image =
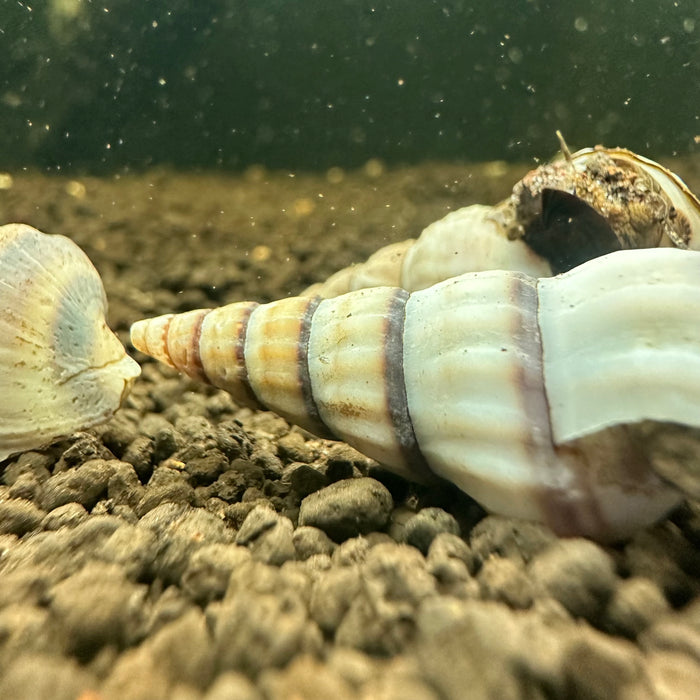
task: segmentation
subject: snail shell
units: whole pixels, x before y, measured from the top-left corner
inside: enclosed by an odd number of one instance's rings
[[[515,271],[471,272],[411,294],[400,288],[372,287],[329,299],[294,297],[263,305],[249,302],[138,321],[131,328],[133,346],[189,375],[229,391],[240,404],[269,409],[317,434],[341,439],[394,470],[420,482],[435,475],[451,481],[495,513],[543,521],[560,534],[581,534],[603,539],[619,539],[656,520],[680,500],[679,492],[655,476],[636,426],[673,424],[685,426],[692,437],[700,426],[700,253],[670,249],[622,251],[600,257],[557,277],[540,279]]]
[[[700,249],[700,202],[679,177],[659,164],[625,149],[596,147],[570,154],[563,143],[564,156],[532,171],[516,184],[510,197],[496,206],[474,205],[457,210],[427,227],[418,239],[396,243],[381,249],[365,262],[340,271],[323,283],[310,287],[304,294],[329,297],[373,285],[399,286],[413,292],[462,273],[493,269],[517,270],[536,277],[549,276],[572,268],[591,258],[622,249],[664,246]]]
[[[0,429],[0,460],[13,453],[42,446],[56,438],[107,420],[118,408],[133,380],[141,373],[138,364],[126,355],[124,348],[105,322],[106,298],[99,275],[85,254],[70,239],[56,235],[48,235],[23,224],[10,224],[0,227]]]

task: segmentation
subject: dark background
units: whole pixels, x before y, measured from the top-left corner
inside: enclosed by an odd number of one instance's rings
[[[526,0],[404,0],[400,2],[352,0],[169,0],[45,0],[34,3],[0,0],[0,168],[27,167],[101,173],[162,166],[240,169],[252,164],[303,170],[357,166],[373,156],[394,164],[429,160],[521,160],[552,155],[557,148],[553,130],[560,128],[572,146],[623,145],[653,157],[698,152],[694,137],[700,133],[700,3],[696,0],[594,0],[590,2]]]

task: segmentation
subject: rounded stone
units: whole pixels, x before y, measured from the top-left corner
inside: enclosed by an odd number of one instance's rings
[[[362,478],[339,481],[306,497],[302,502],[299,514],[299,525],[309,525],[321,529],[333,540],[342,541],[351,537],[383,529],[387,523],[394,503],[388,490],[379,482],[371,478]]]

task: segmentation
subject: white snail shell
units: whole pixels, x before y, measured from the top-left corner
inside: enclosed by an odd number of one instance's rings
[[[133,345],[185,373],[228,390],[240,403],[269,409],[315,433],[337,437],[399,472],[419,481],[434,473],[456,484],[491,511],[545,522],[562,534],[582,534],[604,539],[623,537],[660,517],[679,501],[679,493],[656,478],[627,427],[644,421],[671,422],[700,429],[700,322],[700,253],[670,249],[621,251],[598,258],[557,277],[537,279],[518,272],[496,271],[466,274],[411,294],[399,288],[374,287],[329,299],[294,297],[263,305],[246,302],[141,321],[131,327]]]
[[[625,149],[595,148],[582,150],[537,168],[516,184],[510,197],[495,206],[473,205],[455,211],[427,227],[418,239],[393,244],[379,250],[364,263],[341,270],[323,283],[311,286],[304,294],[328,297],[370,286],[400,286],[409,291],[421,289],[463,273],[492,269],[509,269],[540,277],[567,270],[591,258],[619,249],[665,246],[700,249],[700,202],[679,177],[659,164]]]
[[[659,518],[679,501],[680,492],[655,474],[670,472],[655,465],[672,455],[663,439],[674,429],[695,446],[700,429],[700,251],[700,203],[679,178],[658,164],[623,149],[587,149],[571,155],[563,143],[564,159],[539,167],[517,183],[510,198],[495,206],[471,205],[427,227],[420,238],[386,246],[362,264],[345,269],[300,296],[263,305],[249,302],[141,321],[132,326],[133,345],[185,373],[229,391],[240,404],[269,409],[319,435],[341,439],[394,470],[420,482],[435,474],[454,483],[493,512],[543,521],[562,534],[581,534],[603,539],[622,538]]]
[[[0,460],[16,452],[39,447],[56,438],[107,420],[118,408],[133,381],[140,373],[139,365],[126,355],[124,348],[105,322],[106,298],[99,275],[85,254],[70,239],[56,235],[48,235],[22,224],[10,224],[0,227],[0,397]]]

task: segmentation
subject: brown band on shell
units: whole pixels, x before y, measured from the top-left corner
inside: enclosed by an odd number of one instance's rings
[[[305,410],[308,417],[310,431],[322,437],[337,439],[333,433],[324,422],[321,416],[314,396],[309,367],[309,343],[313,318],[314,314],[322,300],[322,296],[314,296],[310,298],[301,318],[297,352],[300,390]]]
[[[531,453],[531,464],[543,474],[533,482],[543,484],[533,492],[544,520],[554,531],[561,534],[588,531],[601,525],[603,518],[586,472],[586,461],[567,449],[563,450],[554,445],[549,402],[545,385],[543,348],[539,325],[539,296],[535,287],[520,276],[514,277],[512,290],[513,300],[523,311],[520,329],[514,329],[514,337],[518,339],[524,354],[528,357],[527,371],[521,371],[518,380],[524,407],[524,414],[530,418],[529,440],[524,447]],[[574,480],[564,482],[556,475],[564,467]],[[576,500],[571,499],[572,493],[578,494]]]
[[[199,346],[202,321],[210,311],[206,309],[188,312],[185,314],[169,318],[163,327],[164,339],[163,346],[169,360],[177,370],[193,378],[206,383],[210,383],[202,365]]]
[[[396,289],[388,308],[384,332],[384,377],[387,414],[391,423],[398,447],[406,465],[421,480],[431,480],[435,477],[420,449],[409,410],[404,371],[404,328],[406,303],[410,294],[402,289]]]
[[[165,355],[167,362],[172,368],[177,368],[170,353],[168,341],[168,337],[170,326],[175,316],[174,314],[170,314],[166,319],[162,326],[161,346],[163,354]],[[152,355],[157,356],[155,349],[152,349],[150,344],[148,341],[149,335],[145,332],[144,337],[147,352]]]
[[[205,370],[201,359],[200,348],[200,343],[202,331],[202,325],[205,318],[210,313],[210,309],[204,309],[198,316],[193,326],[190,341],[190,351],[189,355],[190,373],[196,373],[197,378],[208,384],[212,384]]]
[[[248,325],[252,312],[260,305],[256,302],[250,302],[245,310],[241,315],[238,326],[234,351],[236,371],[236,379],[241,389],[245,403],[248,407],[259,410],[269,410],[258,398],[251,385],[246,365],[245,348]]]

